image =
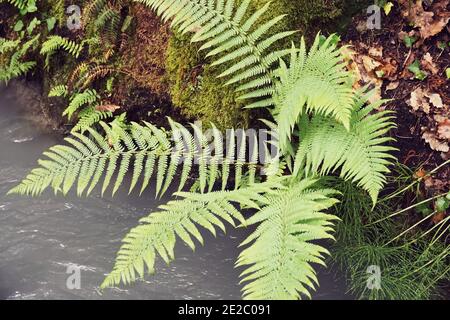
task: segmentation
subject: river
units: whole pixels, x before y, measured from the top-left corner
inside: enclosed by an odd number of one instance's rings
[[[24,103],[17,95],[28,95],[26,87],[20,89],[0,88],[0,299],[240,299],[239,270],[234,269],[234,262],[239,253],[237,246],[248,231],[230,229],[226,235],[219,233],[216,239],[205,233],[205,246],[199,246],[195,253],[182,244],[176,246],[176,260],[168,267],[160,259],[157,263],[157,272],[155,276],[148,276],[134,285],[100,292],[98,288],[104,277],[111,269],[121,240],[130,228],[135,226],[140,218],[146,215],[168,199],[155,201],[152,190],[140,197],[126,195],[125,191],[112,198],[100,198],[98,194],[85,198],[53,196],[49,193],[37,198],[6,196],[7,191],[18,183],[35,164],[42,152],[50,146],[61,141],[60,134],[44,132],[30,117],[30,102]],[[333,273],[321,270],[320,275],[321,286],[313,296],[314,299],[347,299],[342,280],[337,280]],[[70,285],[74,270],[80,270],[80,287]]]

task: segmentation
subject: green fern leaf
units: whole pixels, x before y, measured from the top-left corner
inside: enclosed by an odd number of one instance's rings
[[[376,203],[378,196],[386,181],[385,173],[389,172],[388,167],[395,157],[388,153],[396,148],[383,145],[394,139],[384,136],[388,131],[395,127],[391,113],[386,111],[368,115],[373,110],[385,102],[383,100],[365,107],[361,108],[366,102],[371,93],[357,95],[354,102],[355,109],[352,114],[350,132],[330,118],[318,115],[310,119],[306,116],[302,117],[299,123],[300,131],[300,144],[296,155],[294,171],[296,175],[300,173],[307,175],[314,174],[327,175],[340,169],[340,176],[344,179],[355,182],[369,193],[374,203]]]
[[[353,108],[353,92],[349,73],[345,71],[340,52],[335,45],[330,44],[331,36],[323,44],[319,44],[319,34],[310,51],[306,54],[305,42],[303,38],[299,49],[292,47],[291,62],[289,68],[283,61],[277,73],[279,80],[276,84],[274,99],[276,107],[273,112],[278,124],[280,143],[281,150],[285,150],[290,139],[292,131],[300,116],[305,113],[312,113],[332,116],[349,130],[351,115]]]
[[[246,221],[248,225],[259,224],[258,229],[244,241],[240,246],[248,246],[240,255],[236,266],[247,266],[246,270],[241,274],[243,282],[248,282],[243,289],[244,299],[263,299],[272,300],[299,299],[301,295],[310,296],[310,292],[318,282],[316,274],[311,265],[313,263],[324,265],[324,255],[329,253],[326,249],[311,242],[322,239],[332,239],[332,223],[337,217],[323,213],[324,210],[334,205],[338,200],[329,197],[337,193],[333,190],[317,189],[315,180],[306,179],[292,184],[289,189],[277,191],[267,196],[268,204]]]

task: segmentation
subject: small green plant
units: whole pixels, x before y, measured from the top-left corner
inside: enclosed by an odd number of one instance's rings
[[[113,117],[113,112],[107,108],[106,109],[100,103],[100,97],[96,90],[92,89],[87,89],[81,92],[76,92],[69,96],[69,89],[67,85],[59,85],[52,88],[49,93],[49,97],[62,97],[66,98],[69,97],[69,103],[63,113],[63,116],[67,116],[70,121],[76,112],[78,115],[78,121],[71,131],[74,132],[84,132],[89,128],[103,120]]]
[[[336,238],[336,243],[333,247],[333,253],[332,260],[347,274],[349,291],[359,299],[368,299],[381,300],[390,299],[395,300],[428,299],[438,297],[441,293],[440,280],[450,278],[450,270],[446,261],[449,254],[449,247],[442,241],[436,241],[435,236],[443,233],[439,232],[430,237],[433,231],[417,230],[405,233],[401,226],[409,224],[406,218],[399,223],[400,215],[391,213],[392,207],[396,207],[404,195],[404,191],[392,198],[385,197],[373,208],[370,199],[349,183],[338,182],[340,186],[336,188],[343,191],[343,201],[337,205],[334,210],[340,213],[341,219],[337,225]],[[376,266],[381,273],[381,279],[380,286],[376,288],[367,288],[369,266]],[[430,207],[426,216],[433,212]],[[414,209],[419,210],[420,205],[416,205]],[[445,226],[445,221],[440,226]]]
[[[414,44],[418,39],[417,37],[411,36],[413,37],[406,35],[408,36],[405,36],[404,40],[403,40],[405,44],[406,47],[411,49]]]
[[[421,70],[421,66],[419,60],[416,59],[412,64],[408,66],[408,70],[414,74],[415,78],[422,81],[426,79],[428,75],[427,74],[425,71]]]
[[[59,49],[63,49],[75,57],[78,58],[83,49],[83,43],[79,44],[71,40],[62,37],[60,36],[54,35],[47,38],[47,39],[42,45],[40,52],[43,55],[51,56],[54,53]]]
[[[0,81],[8,82],[12,79],[25,75],[36,66],[37,61],[31,60],[26,60],[28,53],[31,57],[31,51],[36,50],[39,46],[39,42],[41,35],[41,25],[47,15],[43,12],[39,13],[35,0],[7,0],[7,2],[16,7],[19,11],[16,17],[16,20],[12,29],[18,37],[13,40],[2,39],[0,45],[4,47],[0,52],[0,61],[2,61],[0,68]],[[54,18],[50,17],[46,19],[48,31],[51,31],[54,26]]]
[[[20,40],[7,40],[0,37],[0,55],[9,54],[10,52],[10,57],[9,62],[4,66],[0,66],[0,82],[3,81],[7,83],[12,79],[24,75],[30,71],[36,65],[36,61],[27,61],[25,58],[26,55],[31,48],[35,47],[39,38],[39,34],[33,38],[25,43],[21,44]]]

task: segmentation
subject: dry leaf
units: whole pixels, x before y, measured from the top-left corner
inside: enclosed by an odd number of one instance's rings
[[[347,63],[347,69],[353,73],[354,77],[354,81],[353,88],[358,89],[365,85],[372,85],[374,89],[374,92],[369,99],[369,102],[372,103],[378,101],[382,99],[381,90],[383,84],[383,80],[378,78],[375,72],[378,67],[383,66],[380,62],[366,55],[361,55],[357,53],[353,50],[348,48],[340,49],[344,59]]]
[[[98,111],[107,112],[113,112],[121,108],[120,106],[116,105],[108,104],[104,104],[106,105],[99,105],[94,108]]]
[[[425,92],[419,87],[411,93],[411,97],[407,102],[413,109],[415,111],[422,110],[426,113],[429,114],[430,110],[430,105],[427,100],[425,96]]]
[[[416,179],[417,178],[422,178],[426,176],[427,172],[422,168],[421,168],[415,172]]]
[[[449,142],[450,140],[450,119],[446,119],[438,125],[438,134],[439,138],[448,140]]]
[[[429,99],[432,104],[437,108],[441,108],[443,107],[443,103],[442,99],[440,95],[436,93],[432,94],[426,94],[426,95]]]
[[[407,0],[400,0],[400,2],[403,7],[402,14],[412,23],[419,28],[419,31],[422,38],[424,40],[441,32],[448,23],[450,19],[450,13],[446,10],[449,0],[444,0],[436,1],[431,9],[433,11],[425,11],[423,7],[422,0],[418,0],[414,2]]]
[[[430,114],[431,105],[437,108],[443,108],[443,103],[442,99],[440,95],[436,93],[431,94],[419,87],[411,93],[411,98],[406,102],[414,109],[412,110],[417,111],[420,109],[424,111],[425,113]]]
[[[379,47],[371,47],[369,50],[369,55],[373,57],[381,58],[383,54],[383,49],[380,45]]]
[[[394,80],[396,79],[397,67],[397,62],[393,59],[388,59],[388,61],[385,61],[381,68],[380,67],[378,71],[382,71],[383,73],[383,77],[386,78],[391,78],[389,79]],[[396,76],[393,78],[391,77]]]
[[[422,66],[433,74],[437,74],[439,71],[438,67],[436,65],[433,61],[432,57],[431,57],[430,53],[426,53],[423,57],[422,62]]]
[[[389,91],[394,90],[398,88],[400,83],[398,82],[400,81],[396,81],[394,82],[390,82],[386,87],[386,91]]]
[[[366,55],[363,55],[362,57],[362,61],[365,69],[367,72],[371,72],[373,71],[382,65],[381,63],[370,57]]]
[[[446,216],[445,212],[440,212],[433,215],[432,220],[434,224],[437,224],[444,220],[445,216]]]
[[[424,140],[428,143],[433,150],[443,152],[449,152],[450,150],[448,143],[442,142],[438,139],[437,138],[434,133],[427,131],[422,136]]]

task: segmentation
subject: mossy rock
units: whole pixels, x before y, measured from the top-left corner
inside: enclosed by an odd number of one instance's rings
[[[224,87],[224,83],[222,79],[217,79],[220,70],[209,65],[203,58],[203,54],[198,52],[198,46],[190,44],[189,37],[184,37],[176,34],[170,38],[167,54],[166,68],[172,101],[175,107],[179,108],[182,114],[194,121],[199,120],[205,123],[205,127],[211,122],[222,129],[239,126],[247,126],[248,122],[248,112],[242,110],[243,105],[236,102],[236,95],[233,87]]]
[[[218,127],[223,129],[237,126],[244,127],[248,126],[251,121],[249,111],[242,109],[243,103],[236,101],[237,95],[232,87],[224,87],[224,80],[216,78],[223,69],[211,67],[203,52],[198,52],[199,45],[190,43],[190,35],[182,36],[176,34],[170,39],[166,57],[166,68],[171,97],[174,105],[187,117],[194,120],[200,120],[207,123],[214,122]],[[269,19],[284,14],[288,15],[271,31],[276,32],[291,30],[300,30],[296,35],[277,44],[278,49],[289,47],[291,41],[297,42],[304,33],[310,38],[322,27],[341,18],[349,5],[354,6],[355,1],[345,0],[278,0],[272,2],[270,8],[261,21],[265,21]],[[270,0],[254,0],[249,10],[249,14],[265,5]],[[356,0],[357,3],[364,0]]]

